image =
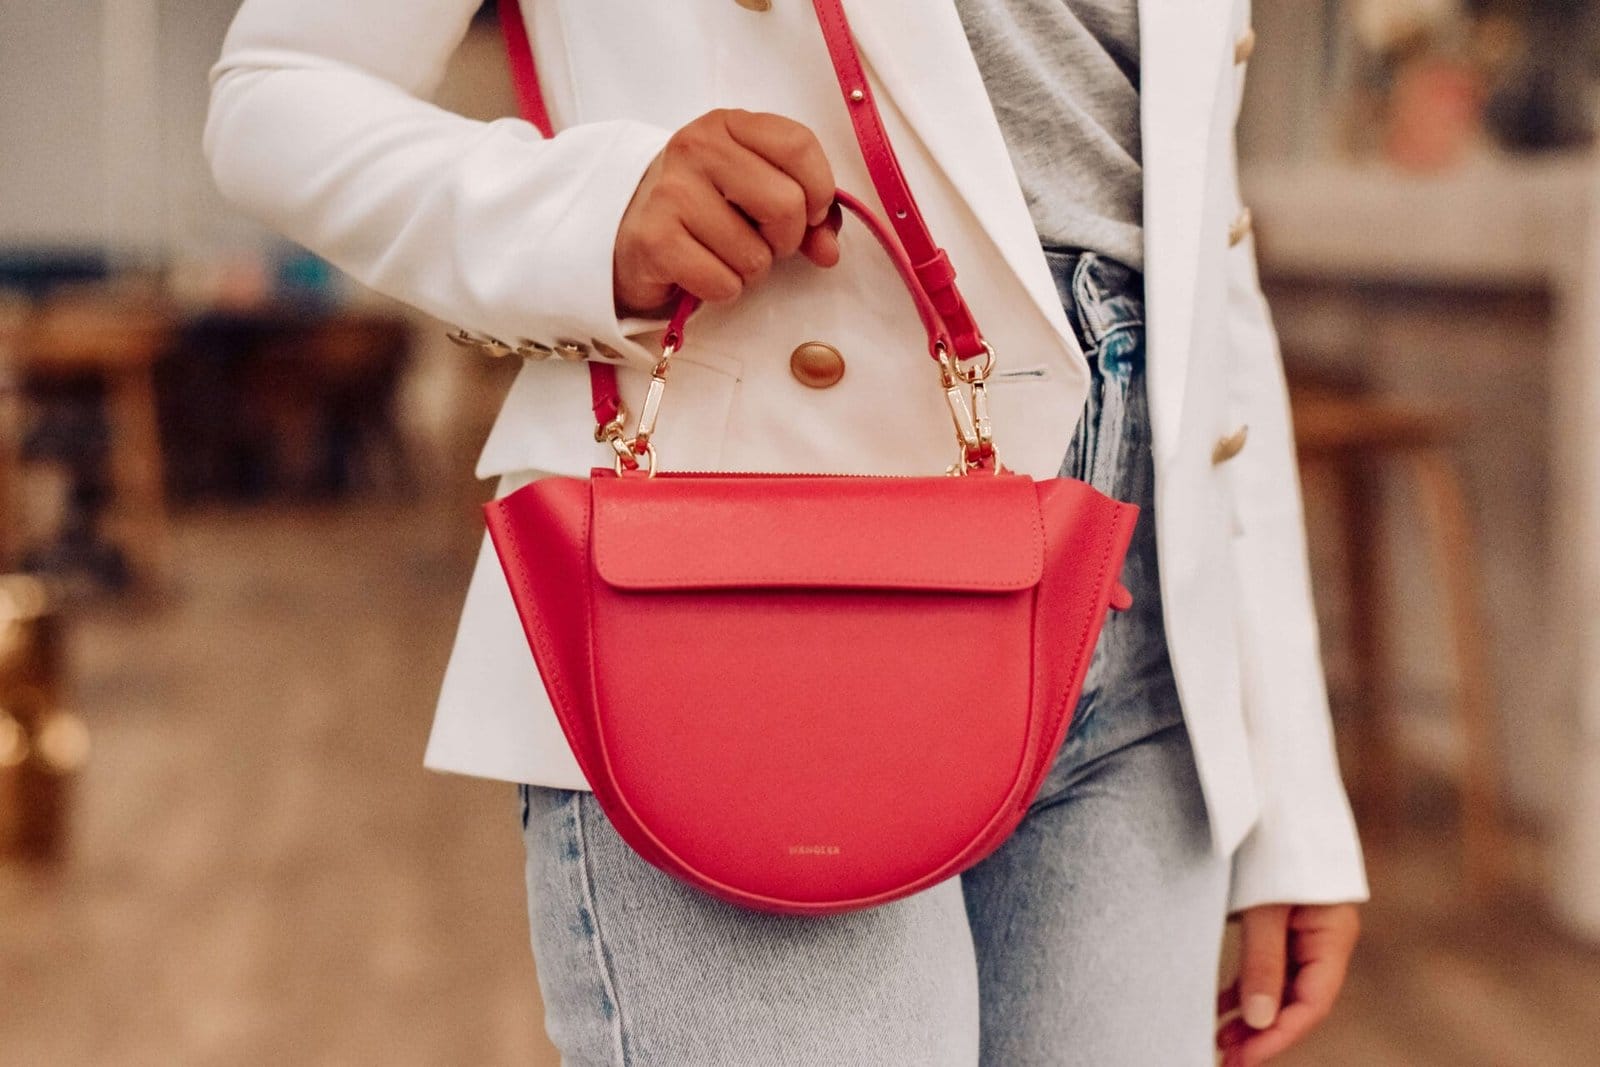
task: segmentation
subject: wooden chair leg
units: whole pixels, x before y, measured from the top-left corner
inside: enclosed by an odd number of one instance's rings
[[[1339,496],[1340,529],[1347,570],[1352,652],[1357,670],[1361,700],[1354,717],[1352,736],[1356,745],[1354,801],[1360,810],[1363,833],[1372,841],[1390,840],[1399,822],[1401,805],[1400,780],[1392,733],[1394,703],[1392,651],[1389,628],[1392,617],[1385,544],[1383,540],[1379,488],[1368,458],[1358,453],[1346,453],[1328,461]]]
[[[1501,776],[1497,728],[1488,658],[1487,623],[1483,613],[1472,528],[1458,473],[1449,456],[1440,448],[1425,448],[1412,453],[1411,464],[1433,553],[1456,662],[1455,719],[1464,747],[1460,799],[1464,878],[1471,893],[1484,896],[1499,885],[1508,854],[1508,841],[1501,815]]]
[[[14,393],[8,386],[0,386],[0,571],[9,572],[15,569],[20,561],[22,546],[22,524],[20,516],[23,500],[21,489],[20,406]]]
[[[112,435],[112,476],[120,539],[136,581],[156,584],[164,577],[167,530],[163,479],[164,469],[159,438],[153,377],[149,367],[118,375],[110,384],[108,403]]]

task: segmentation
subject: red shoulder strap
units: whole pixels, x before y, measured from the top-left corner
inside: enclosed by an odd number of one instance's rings
[[[961,360],[984,354],[985,343],[967,305],[956,286],[954,266],[933,237],[917,205],[892,146],[867,79],[840,0],[812,0],[868,172],[904,252],[890,247],[886,233],[874,229],[904,273],[909,266],[913,294],[928,326]],[[523,117],[550,138],[553,134],[519,0],[499,0],[498,8],[514,85]],[[622,409],[614,365],[589,362],[596,424],[606,426]],[[680,339],[684,322],[697,303],[689,299],[679,301],[667,334]],[[931,309],[937,320],[931,322],[925,309]]]
[[[513,83],[522,117],[535,126],[547,138],[553,137],[553,129],[544,100],[530,43],[519,0],[499,0],[497,7]]]
[[[923,288],[941,316],[954,353],[964,360],[984,353],[984,343],[970,311],[955,284],[955,270],[944,250],[938,246],[915,201],[885,128],[848,25],[841,0],[814,0],[814,7],[867,169],[881,202]]]

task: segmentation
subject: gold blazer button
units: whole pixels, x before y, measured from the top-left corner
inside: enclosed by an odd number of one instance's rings
[[[1247,26],[1239,38],[1234,43],[1234,64],[1244,64],[1254,52],[1258,36],[1252,27]]]
[[[845,371],[845,362],[841,354],[834,346],[818,341],[809,341],[796,346],[790,357],[790,371],[798,381],[809,387],[819,389],[831,387],[841,380]]]
[[[495,358],[507,356],[513,351],[512,347],[501,340],[463,328],[457,328],[446,333],[448,340],[456,345],[473,349]]]
[[[1228,241],[1229,247],[1236,246],[1250,234],[1253,228],[1253,216],[1251,211],[1248,207],[1244,207],[1230,224],[1228,231]]]
[[[572,362],[580,361],[588,357],[590,350],[588,345],[582,341],[566,338],[557,338],[553,346],[555,355],[561,360]]]
[[[1212,464],[1221,464],[1234,458],[1243,450],[1248,436],[1248,425],[1241,425],[1237,430],[1219,439],[1214,446],[1212,456]]]

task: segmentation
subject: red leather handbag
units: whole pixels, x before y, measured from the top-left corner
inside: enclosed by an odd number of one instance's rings
[[[862,72],[839,0],[814,1],[877,190],[895,222],[896,233],[844,191],[838,199],[867,225],[895,261],[923,320],[960,442],[956,475],[913,478],[657,472],[651,432],[694,299],[678,301],[635,433],[628,435],[613,366],[591,363],[599,438],[612,443],[617,462],[584,478],[544,477],[486,506],[488,527],[540,673],[567,739],[598,801],[624,840],[649,863],[723,900],[767,911],[823,915],[887,903],[955,875],[993,851],[1020,822],[1064,738],[1106,611],[1130,603],[1118,579],[1138,511],[1072,479],[1033,480],[1000,467],[989,430],[983,388],[994,358],[954,285],[954,273],[915,209]],[[524,113],[549,133],[518,3],[502,0],[505,30]]]

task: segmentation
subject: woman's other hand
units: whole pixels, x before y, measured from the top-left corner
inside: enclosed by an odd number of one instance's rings
[[[1217,1046],[1223,1051],[1222,1067],[1257,1067],[1300,1040],[1328,1015],[1342,987],[1359,930],[1359,913],[1355,905],[1264,905],[1241,912],[1241,961],[1239,978],[1218,996],[1219,1019],[1237,1012],[1239,1016],[1223,1023],[1217,1034]]]
[[[703,115],[676,132],[646,171],[620,223],[614,253],[614,293],[619,317],[651,313],[663,308],[681,288],[706,301],[731,300],[762,279],[775,261],[799,252],[822,268],[837,263],[839,214],[830,210],[836,189],[831,167],[815,135],[805,126],[779,115],[721,108]]]

